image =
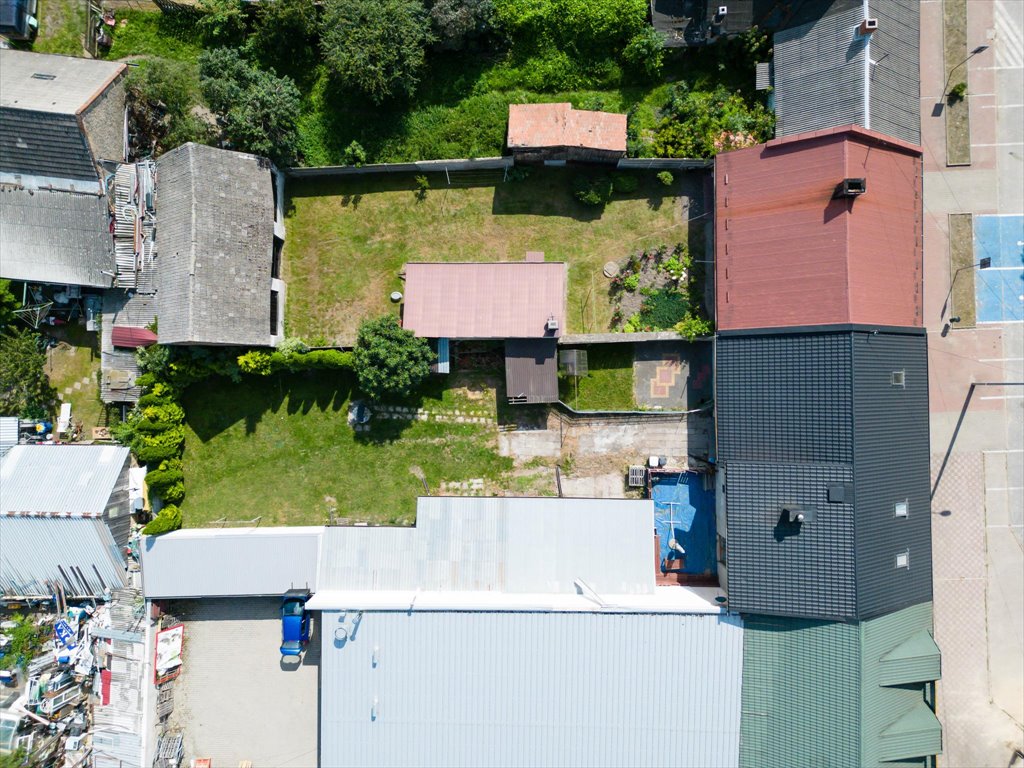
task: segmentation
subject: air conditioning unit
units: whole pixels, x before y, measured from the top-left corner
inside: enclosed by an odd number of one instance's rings
[[[852,198],[866,193],[866,178],[846,178],[836,186],[833,196],[833,198]]]
[[[862,36],[866,36],[871,34],[878,29],[878,18],[866,18],[861,23],[858,29],[858,33]]]
[[[546,330],[551,331],[557,331],[559,328],[559,322],[554,316],[550,316],[545,325]]]

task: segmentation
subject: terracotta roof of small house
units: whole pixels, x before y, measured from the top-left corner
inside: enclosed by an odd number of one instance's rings
[[[143,327],[121,326],[115,326],[112,330],[112,342],[114,347],[127,347],[131,348],[146,347],[158,342],[157,334],[148,329]]]
[[[514,104],[509,106],[508,147],[513,148],[564,147],[578,147],[615,152],[626,152],[626,115],[594,111],[576,110],[568,103],[548,104]]]
[[[406,292],[403,325],[418,336],[429,338],[493,339],[557,337],[564,330],[566,315],[566,265],[562,262],[411,263],[406,266]],[[558,328],[549,331],[547,325],[552,317]]]

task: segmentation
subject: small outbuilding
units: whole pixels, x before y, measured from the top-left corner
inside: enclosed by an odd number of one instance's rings
[[[627,115],[575,109],[568,103],[550,104],[510,104],[507,145],[517,162],[559,164],[569,161],[584,162],[615,163],[626,154]]]
[[[402,325],[421,337],[436,340],[439,352],[447,353],[450,340],[503,340],[505,344],[507,397],[511,403],[544,403],[558,401],[556,343],[565,326],[567,271],[564,262],[543,262],[543,254],[529,254],[527,261],[486,263],[413,263],[406,266],[406,296]],[[445,370],[446,360],[439,360],[439,370]]]

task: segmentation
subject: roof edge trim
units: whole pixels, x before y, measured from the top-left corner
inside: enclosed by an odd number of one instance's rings
[[[920,156],[924,153],[922,147],[901,139],[853,124],[786,136],[770,140],[763,145],[768,148],[773,148],[812,139],[834,136],[846,136],[904,152],[916,156]]]
[[[848,323],[844,324],[835,324],[782,327],[772,327],[720,330],[716,335],[720,337],[769,336],[830,333],[873,332],[891,334],[919,336],[926,335],[927,331],[922,327],[894,326],[863,324],[857,323]]]

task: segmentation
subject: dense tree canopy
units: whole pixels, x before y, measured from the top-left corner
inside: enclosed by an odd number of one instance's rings
[[[427,13],[420,0],[325,0],[322,19],[321,44],[324,60],[341,83],[355,88],[378,104],[390,98],[413,95],[419,82],[425,59],[425,47],[432,39]]]
[[[0,415],[30,418],[42,418],[47,415],[57,394],[51,385],[44,370],[46,358],[38,343],[38,335],[26,328],[9,328],[0,338]]]
[[[387,315],[380,318],[363,323],[359,330],[354,355],[354,365],[360,388],[369,399],[377,401],[390,397],[401,398],[408,397],[429,374],[431,362],[434,356],[425,339],[415,337],[413,333],[402,328],[394,315]]]
[[[200,58],[200,84],[210,108],[221,116],[226,137],[237,149],[268,157],[281,166],[294,164],[296,153],[296,122],[300,109],[300,93],[291,78],[277,76],[273,70],[263,70],[244,57],[239,49],[217,48],[203,53]]]

